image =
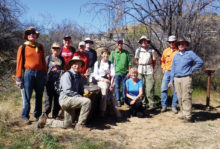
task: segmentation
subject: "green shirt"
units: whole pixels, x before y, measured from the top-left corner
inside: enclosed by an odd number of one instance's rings
[[[109,59],[113,64],[114,62],[115,68],[115,74],[118,75],[126,74],[128,71],[129,66],[133,65],[132,64],[130,57],[129,52],[123,49],[122,50],[120,53],[116,47],[115,51],[112,51]]]

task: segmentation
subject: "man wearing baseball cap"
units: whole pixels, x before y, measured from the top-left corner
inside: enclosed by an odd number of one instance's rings
[[[111,52],[109,60],[114,64],[115,68],[115,88],[116,98],[118,106],[121,106],[121,98],[120,89],[121,85],[120,85],[122,82],[122,93],[123,101],[122,103],[124,103],[126,102],[125,91],[125,86],[126,80],[129,75],[128,73],[130,68],[131,68],[132,63],[131,62],[130,56],[128,51],[123,49],[123,39],[118,39],[116,43],[116,48],[115,50]]]
[[[63,44],[59,53],[60,56],[62,56],[65,62],[64,70],[65,68],[65,70],[69,70],[70,68],[69,64],[68,66],[68,61],[72,59],[73,55],[76,51],[76,50],[75,48],[71,46],[71,36],[69,35],[65,35],[63,39]]]
[[[167,42],[169,43],[169,47],[164,50],[161,59],[161,67],[163,71],[164,75],[162,80],[161,89],[161,103],[162,107],[161,112],[165,112],[167,110],[167,106],[168,88],[168,83],[170,82],[171,72],[171,68],[174,55],[178,52],[177,45],[177,41],[176,36],[172,35],[168,38]],[[176,108],[178,102],[177,95],[174,89],[173,88],[173,93],[172,106],[171,104],[173,113],[177,114],[178,112]]]

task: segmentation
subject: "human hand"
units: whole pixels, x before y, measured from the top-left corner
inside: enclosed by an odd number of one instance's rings
[[[135,100],[132,100],[130,103],[130,105],[133,105],[135,102]]]
[[[129,72],[128,74],[127,72],[126,78],[129,78],[130,76]]]
[[[114,87],[111,85],[110,84],[109,90],[112,91],[113,91]]]
[[[173,87],[173,83],[171,82],[169,82],[168,85],[168,87]]]
[[[16,85],[20,88],[24,87],[23,86],[22,81],[16,81]]]

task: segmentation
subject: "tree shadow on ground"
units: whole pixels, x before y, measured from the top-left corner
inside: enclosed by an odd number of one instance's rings
[[[208,108],[204,105],[200,104],[193,104],[193,109],[196,110],[202,110],[200,111],[196,112],[198,111],[193,112],[193,119],[196,121],[202,121],[215,120],[219,118],[220,118],[220,113],[215,109],[217,108],[211,107],[207,109]]]

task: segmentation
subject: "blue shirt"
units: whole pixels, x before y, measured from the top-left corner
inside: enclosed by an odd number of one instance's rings
[[[88,50],[86,49],[83,51],[89,55],[89,67],[92,68],[94,67],[94,64],[97,60],[97,54],[95,50],[92,49]]]
[[[126,81],[126,87],[129,95],[133,96],[134,97],[138,96],[139,92],[139,89],[143,87],[143,84],[141,79],[137,79],[137,81],[135,85],[133,83],[131,78],[127,80]]]
[[[203,64],[203,60],[197,55],[192,51],[190,50],[185,50],[184,52],[180,52],[180,51],[176,53],[173,59],[171,73],[171,81],[169,82],[173,82],[175,76],[176,77],[180,77],[187,76],[191,74],[195,71],[201,68]]]

